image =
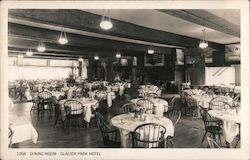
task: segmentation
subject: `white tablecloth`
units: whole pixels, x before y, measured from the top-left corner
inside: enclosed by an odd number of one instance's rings
[[[143,85],[139,87],[141,88],[139,90],[138,88],[139,95],[140,97],[144,97],[146,93],[156,93],[160,98],[161,94],[161,90],[156,86],[152,86],[150,85],[148,86]]]
[[[168,102],[166,100],[157,98],[153,98],[155,99],[150,99],[151,103],[152,101],[155,106],[155,114],[161,116],[163,116],[163,113],[168,111]],[[134,98],[136,99],[131,99],[131,102],[135,104],[136,104],[138,100],[143,99],[141,98]]]
[[[107,100],[107,103],[110,108],[112,106],[112,102],[116,97],[115,92],[100,91],[96,92],[98,91],[92,91],[90,92],[89,93],[90,97],[95,98],[93,97],[102,98],[105,100]]]
[[[78,88],[74,87],[69,87],[67,95],[67,99],[71,99],[74,95],[74,91]]]
[[[11,116],[10,114],[9,119],[9,123],[14,132],[12,139],[12,143],[19,143],[28,140],[32,140],[32,142],[36,144],[37,143],[38,135],[37,131],[36,130],[31,123],[31,121],[24,116],[19,116],[21,117],[15,116]]]
[[[8,99],[8,109],[10,110],[14,108],[14,104],[11,98],[9,96]]]
[[[147,123],[155,123],[163,125],[166,129],[165,138],[168,136],[174,136],[174,127],[172,121],[166,117],[149,114],[145,114],[143,115],[147,117],[147,121],[135,120],[132,114],[122,114],[112,118],[111,121],[112,125],[116,127],[120,130],[121,143],[121,147],[124,148],[128,148],[132,147],[132,141],[130,132],[132,132],[140,125]]]
[[[193,98],[197,101],[198,105],[202,107],[203,108],[208,108],[209,106],[210,101],[217,96],[215,95],[210,95],[212,96],[205,95],[199,94],[201,95],[192,95]],[[234,100],[230,97],[224,96],[219,96],[221,97],[225,97],[227,100],[229,104]]]
[[[84,98],[80,99],[76,99],[83,104],[84,108],[83,118],[86,122],[90,122],[92,115],[91,105],[92,106],[94,106],[97,102],[98,104],[98,101],[94,99],[87,98]],[[62,120],[64,121],[66,119],[66,115],[64,107],[64,105],[63,105],[66,100],[62,100],[58,103],[62,104],[59,106],[61,106],[60,111],[61,109]]]
[[[192,96],[197,103],[197,104],[203,108],[208,108],[209,106],[209,104],[211,100],[212,99],[216,96],[212,95],[214,96],[202,95],[192,95]]]
[[[49,92],[53,95],[52,96],[56,97],[57,100],[59,100],[60,96],[64,96],[65,94],[65,92],[53,91]]]
[[[227,142],[231,143],[239,132],[239,129],[238,124],[242,123],[241,122],[240,117],[240,110],[237,114],[236,110],[232,109],[227,109],[229,110],[211,110],[207,112],[211,115],[211,116],[222,120],[223,122],[223,134]]]

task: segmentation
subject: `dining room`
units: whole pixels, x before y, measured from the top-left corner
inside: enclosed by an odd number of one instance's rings
[[[180,148],[224,148],[237,149],[241,148],[241,68],[241,63],[240,10],[236,9],[8,9],[8,16],[8,114],[9,148],[163,148],[167,149]]]

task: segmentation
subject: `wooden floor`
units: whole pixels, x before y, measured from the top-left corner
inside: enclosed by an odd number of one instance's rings
[[[32,105],[31,101],[25,103],[16,103],[15,106],[16,111],[20,116],[25,115],[31,119],[33,125],[39,134],[38,139],[38,143],[34,144],[29,140],[21,143],[17,146],[20,148],[98,148],[103,147],[102,138],[101,133],[97,127],[94,119],[91,123],[90,128],[86,128],[86,125],[84,125],[79,129],[78,127],[74,127],[63,129],[60,121],[55,128],[54,123],[54,117],[48,113],[45,112],[38,120],[36,111],[29,112]],[[174,142],[176,148],[207,148],[207,142],[205,141],[201,145],[201,141],[204,134],[204,128],[203,123],[201,119],[197,119],[193,120],[192,117],[186,116],[182,116],[181,120],[177,125],[175,129]],[[119,114],[119,108],[124,102],[121,100],[116,99],[113,101],[113,105],[108,111],[106,105],[99,109],[103,116],[109,120],[115,115]],[[179,97],[175,107],[184,107]],[[224,139],[222,137],[223,146],[226,146]],[[168,99],[173,95],[169,95],[165,97]],[[236,147],[239,148],[240,144]],[[235,142],[233,142],[234,147]]]

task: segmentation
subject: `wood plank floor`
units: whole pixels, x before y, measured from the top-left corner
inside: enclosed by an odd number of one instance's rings
[[[37,117],[37,112],[35,111],[29,112],[32,105],[31,101],[26,103],[16,103],[14,107],[15,107],[16,113],[20,116],[25,115],[26,117],[30,117],[32,123],[39,134],[38,139],[38,143],[34,144],[29,140],[21,143],[17,146],[20,148],[99,148],[104,147],[102,141],[102,137],[100,132],[96,125],[95,119],[92,121],[90,128],[86,128],[86,125],[79,129],[76,127],[72,127],[64,129],[62,127],[62,123],[59,121],[56,127],[54,125],[54,116],[49,114],[45,112],[38,120]],[[204,128],[203,123],[201,119],[197,119],[193,120],[192,117],[186,116],[182,116],[181,120],[177,125],[175,129],[174,142],[176,148],[207,148],[207,143],[205,140],[203,144],[200,143],[204,134]],[[105,105],[99,110],[104,116],[108,121],[115,115],[119,114],[119,110],[120,106],[124,103],[123,100],[114,99],[113,105],[108,111]],[[177,99],[176,107],[184,107],[180,99]],[[222,138],[223,146],[226,146],[224,138],[223,140]],[[168,95],[167,98],[168,99],[173,95]],[[234,147],[235,142],[234,140],[233,145]],[[236,147],[239,148],[240,144]],[[133,91],[129,91],[134,93]]]

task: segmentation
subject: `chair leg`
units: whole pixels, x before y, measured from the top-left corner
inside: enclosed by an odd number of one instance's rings
[[[202,144],[207,134],[207,131],[206,131],[201,142]]]
[[[239,138],[236,143],[234,147],[235,148],[236,148],[240,140],[240,138]]]
[[[218,134],[219,138],[220,146],[222,145],[221,138],[220,134]]]

